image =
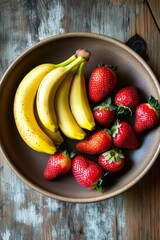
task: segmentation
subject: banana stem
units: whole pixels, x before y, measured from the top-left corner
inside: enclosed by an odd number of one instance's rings
[[[81,75],[83,72],[85,66],[87,62],[82,62],[79,67],[77,71],[77,75],[81,76]]]
[[[77,58],[75,54],[71,56],[71,57],[64,61],[58,64],[55,64],[55,66],[56,68],[65,66],[69,64],[75,60]]]
[[[73,68],[77,66],[83,62],[86,62],[86,59],[80,56],[78,58],[69,64],[70,65],[65,66],[67,71],[69,71]]]

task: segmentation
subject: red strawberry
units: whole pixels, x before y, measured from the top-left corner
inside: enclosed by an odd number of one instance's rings
[[[92,71],[89,81],[88,89],[89,97],[92,102],[96,102],[96,103],[104,99],[115,87],[117,83],[117,78],[115,72],[108,66],[99,66]]]
[[[129,123],[125,122],[124,121],[120,122],[117,120],[114,125],[113,125],[111,129],[113,141],[114,146],[119,148],[134,149],[138,148],[139,144],[139,143],[136,136],[134,131],[132,127]]]
[[[146,130],[154,127],[158,124],[160,117],[160,106],[157,99],[156,101],[155,98],[151,96],[148,100],[148,103],[143,103],[139,105],[136,109],[135,114],[135,121],[134,128],[136,132],[136,133],[140,133]]]
[[[57,178],[59,176],[66,174],[71,168],[71,159],[67,151],[63,151],[63,152],[59,150],[59,151],[54,154],[49,158],[47,166],[44,172],[44,176],[47,180],[51,180]]]
[[[78,151],[88,154],[92,155],[97,154],[99,154],[106,151],[110,149],[112,144],[112,139],[110,135],[106,129],[102,129],[95,132],[87,138],[77,143],[76,147]]]
[[[115,103],[118,107],[117,113],[120,114],[127,113],[129,111],[131,115],[132,113],[131,109],[133,109],[137,107],[139,102],[139,98],[137,88],[133,86],[127,86],[129,87],[125,87],[119,90],[115,95],[114,101]]]
[[[72,171],[74,176],[79,184],[85,187],[90,188],[97,188],[99,180],[100,180],[103,175],[103,171],[101,166],[100,166],[95,162],[81,155],[78,155],[74,157],[72,161]],[[99,190],[98,188],[97,190]]]
[[[105,127],[109,127],[111,123],[115,120],[115,117],[116,113],[115,115],[116,105],[115,107],[112,103],[111,105],[111,99],[110,97],[108,98],[103,102],[99,105],[95,107],[94,106],[93,113],[94,117],[97,122],[102,126]]]
[[[116,172],[120,171],[123,168],[124,164],[125,160],[124,162],[125,157],[122,152],[121,150],[116,149],[112,149],[108,151],[99,156],[98,161],[99,165],[103,167],[102,168],[106,171],[112,172]]]

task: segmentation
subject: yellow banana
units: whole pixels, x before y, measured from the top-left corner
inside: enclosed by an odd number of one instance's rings
[[[14,101],[14,116],[16,125],[19,132],[23,140],[33,149],[40,152],[45,152],[49,154],[53,154],[56,150],[56,148],[50,138],[42,131],[37,122],[35,118],[34,111],[34,102],[37,90],[41,81],[46,74],[53,69],[53,64],[43,64],[38,66],[32,70],[24,77],[19,86],[16,92],[15,98]]]
[[[70,93],[70,104],[71,110],[73,115],[80,127],[89,130],[93,130],[95,126],[95,123],[93,115],[89,104],[87,95],[86,84],[84,74],[84,69],[86,62],[83,63],[82,62],[74,76],[71,86]]]
[[[50,130],[45,128],[44,131],[44,133],[45,131],[47,135],[52,139],[55,144],[59,146],[60,145],[62,144],[64,140],[60,132],[61,131],[54,132],[50,131]]]
[[[19,85],[15,95],[14,102],[14,116],[16,125],[19,132],[22,138],[26,143],[29,146],[33,149],[39,152],[44,152],[49,154],[53,154],[56,150],[56,148],[54,144],[50,138],[42,131],[37,122],[35,117],[34,108],[34,103],[37,91],[40,84],[45,75],[55,68],[63,65],[67,64],[75,59],[77,57],[74,55],[67,60],[60,64],[42,64],[36,67],[29,72],[22,80]]]
[[[59,86],[65,77],[66,77],[70,70],[77,66],[82,62],[87,61],[81,56],[77,58],[67,66],[57,68],[48,73],[44,78],[41,83],[38,90],[36,100],[36,104],[38,116],[42,124],[51,131],[56,132],[58,128],[58,124],[56,115],[55,111],[54,102],[56,92]]]
[[[60,132],[61,131],[53,132],[43,126],[41,126],[42,130],[46,133],[47,136],[48,134],[48,138],[49,136],[51,140],[52,138],[53,143],[57,146],[58,144],[58,146],[62,144],[64,140]]]
[[[77,123],[74,118],[71,112],[69,104],[69,92],[71,83],[76,69],[72,69],[60,85],[57,91],[55,98],[55,108],[59,126],[64,135],[71,139],[73,139],[82,140],[85,136],[86,135],[84,131],[82,129]]]
[[[61,131],[56,130],[58,131],[56,132],[51,131],[44,126],[41,122],[38,116],[37,112],[37,108],[35,106],[35,116],[38,123],[38,124],[45,134],[51,139],[52,139],[52,140],[54,144],[59,146],[60,145],[62,144],[64,140],[60,132]]]
[[[47,134],[49,138],[50,137],[55,145],[59,145],[58,146],[62,144],[64,140],[59,130],[56,132],[51,131],[48,129],[43,125],[42,124],[39,120],[37,116],[38,122],[38,123],[41,128],[44,132],[45,134],[46,132],[46,136]]]

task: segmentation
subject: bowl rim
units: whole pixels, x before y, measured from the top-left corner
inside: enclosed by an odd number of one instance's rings
[[[3,86],[8,76],[12,70],[24,57],[37,48],[41,47],[44,44],[50,43],[50,42],[59,40],[60,39],[67,38],[84,37],[84,38],[88,37],[102,40],[107,41],[118,46],[128,52],[141,63],[141,65],[145,68],[152,79],[158,91],[158,92],[160,96],[160,86],[158,81],[155,75],[148,64],[143,60],[141,56],[139,56],[136,52],[119,40],[116,39],[112,37],[97,33],[89,32],[69,32],[48,37],[38,42],[33,44],[19,55],[9,66],[6,70],[1,79],[0,84],[0,95]],[[76,198],[57,195],[59,194],[52,193],[39,187],[35,184],[29,180],[19,172],[19,171],[9,159],[9,157],[1,140],[0,144],[2,152],[3,153],[5,157],[5,161],[7,162],[9,166],[22,181],[28,186],[45,196],[57,200],[66,202],[77,203],[89,203],[96,202],[109,199],[110,198],[114,197],[124,192],[130,188],[138,182],[149,170],[155,162],[160,152],[160,142],[159,144],[156,151],[153,156],[151,161],[139,175],[129,183],[120,189],[115,191],[112,193],[106,195],[106,194],[99,195],[94,197],[86,198]]]

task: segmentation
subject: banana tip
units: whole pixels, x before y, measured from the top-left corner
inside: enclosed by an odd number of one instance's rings
[[[54,133],[58,132],[59,128],[57,126],[54,130]]]

